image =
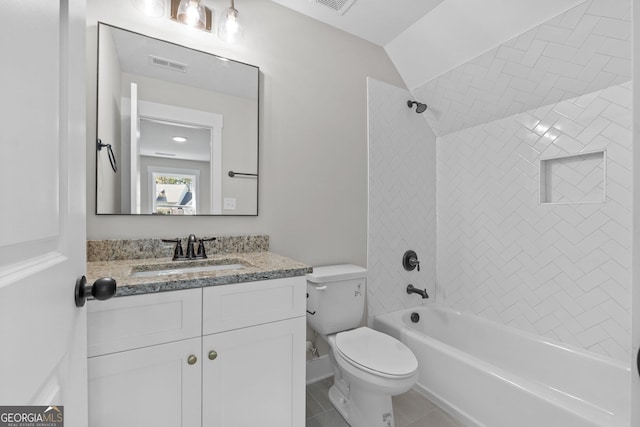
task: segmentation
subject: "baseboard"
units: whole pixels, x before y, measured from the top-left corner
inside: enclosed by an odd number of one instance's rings
[[[328,355],[323,355],[318,358],[307,360],[306,365],[306,383],[307,385],[321,380],[329,377],[333,375],[333,369]]]
[[[418,383],[413,388],[420,394],[435,404],[454,418],[461,422],[466,426],[473,427],[486,427],[473,418],[458,409],[458,408],[434,394],[426,388]]]

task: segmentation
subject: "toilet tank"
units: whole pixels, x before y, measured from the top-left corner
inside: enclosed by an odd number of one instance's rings
[[[347,264],[314,267],[313,272],[306,275],[307,283],[307,320],[310,327],[322,335],[326,335],[358,327],[363,318],[365,305],[366,283],[366,269],[359,266]]]

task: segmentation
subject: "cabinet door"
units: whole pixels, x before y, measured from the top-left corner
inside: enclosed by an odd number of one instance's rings
[[[209,287],[203,288],[203,309],[202,334],[207,335],[275,321],[305,316],[306,300],[306,281],[304,277],[283,278]]]
[[[305,397],[305,343],[306,317],[297,318],[210,335],[203,337],[203,425],[207,427],[299,427],[304,425]],[[215,351],[218,355],[211,361],[210,351]]]
[[[201,425],[201,379],[202,373],[200,356],[201,352],[201,338],[197,338],[90,358],[88,362],[89,390],[89,426],[94,427],[197,427]],[[188,360],[190,355],[197,356],[197,361],[190,365]]]
[[[185,290],[114,298],[108,301],[89,301],[87,318],[88,352],[89,357],[102,355],[201,336],[202,312],[202,289],[197,289]]]

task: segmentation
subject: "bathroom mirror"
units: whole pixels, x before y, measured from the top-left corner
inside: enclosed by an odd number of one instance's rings
[[[108,25],[98,23],[98,77],[96,163],[96,214],[147,215],[258,215],[258,108],[259,68]]]

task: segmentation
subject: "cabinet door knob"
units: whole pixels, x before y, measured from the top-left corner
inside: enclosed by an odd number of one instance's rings
[[[194,365],[197,361],[197,357],[194,355],[190,355],[189,357],[188,355],[187,363],[190,365]]]
[[[210,360],[214,360],[216,359],[218,355],[216,351],[212,350],[208,353],[208,356]]]

